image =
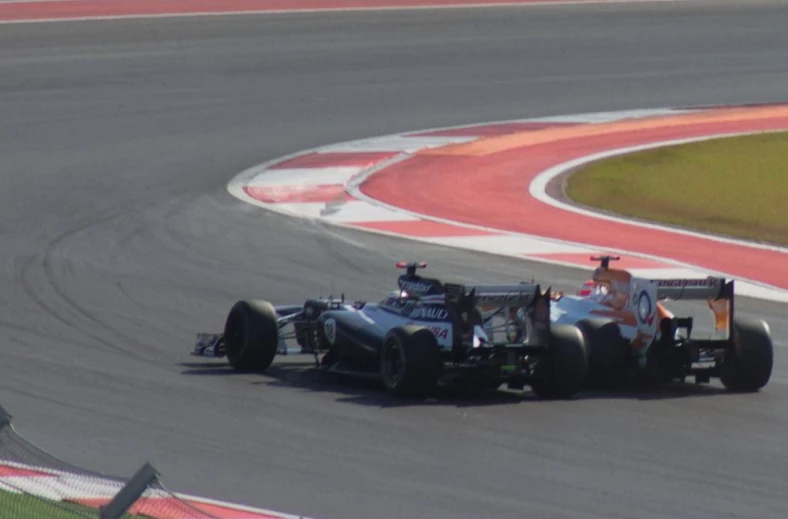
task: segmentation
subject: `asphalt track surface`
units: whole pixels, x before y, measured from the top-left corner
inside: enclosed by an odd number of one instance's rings
[[[395,405],[377,388],[313,376],[296,358],[280,359],[269,376],[232,374],[223,364],[188,357],[195,331],[221,329],[226,310],[239,297],[263,297],[282,303],[343,290],[351,298],[378,298],[394,284],[396,259],[424,259],[443,277],[474,280],[536,279],[571,290],[585,273],[340,230],[290,219],[242,204],[225,192],[226,181],[250,165],[311,146],[414,129],[489,120],[654,106],[783,101],[788,77],[788,9],[748,1],[746,7],[680,4],[230,17],[3,26],[0,32],[0,221],[2,241],[0,280],[0,396],[22,434],[68,461],[112,474],[130,474],[148,458],[175,490],[324,518],[631,517],[770,517],[784,512],[788,414],[785,351],[788,324],[785,307],[740,299],[738,311],[768,318],[779,345],[773,382],[759,395],[729,395],[714,386],[652,395],[590,394],[566,403],[501,396],[466,401],[450,395],[419,405]]]

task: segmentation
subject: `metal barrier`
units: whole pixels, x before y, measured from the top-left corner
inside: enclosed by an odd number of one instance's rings
[[[160,481],[158,471],[147,461],[131,478],[125,479],[94,472],[70,465],[45,452],[26,440],[14,430],[11,415],[0,405],[0,518],[8,517],[30,519],[72,518],[77,519],[130,519],[140,517],[155,519],[170,519],[186,517],[193,519],[220,519],[196,508],[166,489]]]

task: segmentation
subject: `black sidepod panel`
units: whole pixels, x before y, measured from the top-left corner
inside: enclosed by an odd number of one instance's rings
[[[387,330],[383,330],[378,326],[364,319],[358,312],[342,310],[330,310],[321,314],[318,321],[329,336],[326,326],[326,321],[333,319],[335,328],[335,338],[334,345],[338,346],[338,350],[342,356],[358,356],[376,359],[378,355]]]

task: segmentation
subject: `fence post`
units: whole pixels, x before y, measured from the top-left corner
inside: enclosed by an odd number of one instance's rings
[[[127,511],[141,496],[145,491],[149,485],[157,479],[159,474],[156,470],[150,463],[146,462],[137,472],[115,496],[110,503],[103,507],[100,513],[100,519],[120,519]]]

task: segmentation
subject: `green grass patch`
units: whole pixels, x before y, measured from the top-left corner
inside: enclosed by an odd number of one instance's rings
[[[581,169],[569,177],[565,190],[566,196],[578,203],[624,215],[744,239],[788,245],[788,132],[773,133],[717,139],[644,151],[600,161]]]
[[[93,518],[98,519],[99,515],[98,509],[82,506],[77,504],[53,501],[29,495],[12,493],[0,489],[0,519],[80,519]],[[147,516],[133,515],[126,514],[123,519],[147,519]]]

